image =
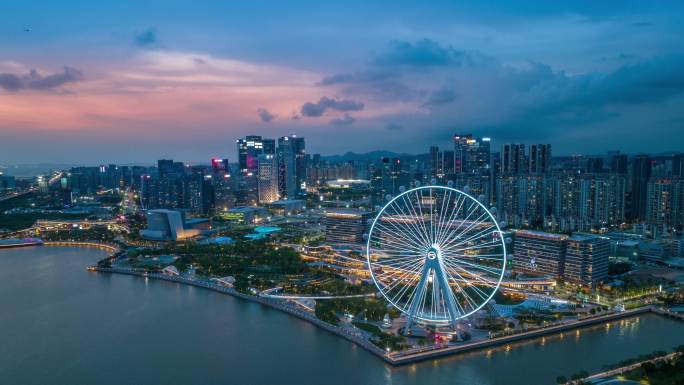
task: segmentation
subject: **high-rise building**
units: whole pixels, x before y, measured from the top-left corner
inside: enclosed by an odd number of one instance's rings
[[[16,181],[14,176],[5,175],[4,176],[2,172],[0,172],[0,190],[6,189],[9,190],[16,188]]]
[[[278,178],[278,163],[275,155],[269,154],[261,154],[258,158],[258,195],[259,203],[271,203],[276,201],[279,199]]]
[[[470,134],[461,135],[461,133],[453,136],[454,143],[455,173],[488,174],[490,165],[490,138],[485,137],[481,138],[477,138]]]
[[[217,174],[220,173],[229,173],[230,169],[228,159],[212,158],[211,161],[211,165],[213,173]]]
[[[681,232],[684,225],[684,179],[676,178],[652,178],[648,183],[647,187],[646,206],[646,222],[649,226],[653,236],[658,237]]]
[[[306,193],[306,182],[307,178],[306,174],[308,166],[305,142],[305,138],[294,135],[291,138],[293,145],[293,150],[295,158],[295,171],[296,195],[301,196]]]
[[[533,175],[547,175],[551,170],[551,144],[534,144],[530,146],[528,159],[529,161],[527,169],[528,172]]]
[[[500,171],[501,175],[518,175],[526,173],[525,150],[525,144],[503,144],[500,156]]]
[[[325,217],[326,235],[326,241],[330,243],[344,243],[348,244],[357,243],[363,243],[364,235],[367,230],[369,220],[372,216],[370,212],[352,209],[340,209],[338,210],[331,210],[327,212]]]
[[[453,150],[447,150],[442,152],[442,169],[444,175],[451,175],[455,173],[455,154]]]
[[[532,227],[542,227],[545,219],[551,212],[551,198],[549,180],[541,176],[528,175],[530,176],[499,176],[496,180],[496,205],[499,219],[506,221],[511,225],[517,227],[527,226]]]
[[[596,174],[605,172],[604,171],[604,159],[601,157],[589,157],[591,158],[587,158],[585,171],[588,173],[592,173]]]
[[[568,235],[548,233],[536,231],[517,231],[515,234],[515,251],[512,258],[514,270],[518,271],[552,277],[559,280],[563,275],[563,269]]]
[[[431,146],[429,150],[429,174],[431,178],[437,178],[441,167],[439,147],[435,146]]]
[[[632,161],[631,197],[631,219],[643,221],[646,217],[647,194],[648,182],[651,176],[651,158],[647,155],[641,154],[635,156]]]
[[[577,234],[568,238],[565,256],[564,272],[563,275],[565,280],[569,282],[587,286],[594,286],[607,278],[610,252],[610,239],[593,235],[581,235]]]
[[[616,174],[591,174],[581,177],[578,181],[578,223],[577,230],[584,231],[598,230],[617,226],[623,223],[625,219],[625,204],[626,182],[624,177]]]
[[[611,173],[621,175],[627,175],[628,171],[628,158],[627,154],[623,154],[615,153],[610,158],[610,169]]]
[[[265,139],[258,135],[250,135],[242,139],[237,139],[239,177],[238,182],[238,188],[239,200],[244,204],[254,204],[258,200],[257,181],[258,156],[262,154],[275,154],[275,141],[272,139]]]
[[[279,192],[280,196],[289,199],[294,199],[296,198],[298,191],[296,169],[295,143],[289,135],[278,139],[277,155]]]
[[[674,154],[672,158],[672,176],[676,178],[684,178],[684,154],[680,153],[676,154]]]

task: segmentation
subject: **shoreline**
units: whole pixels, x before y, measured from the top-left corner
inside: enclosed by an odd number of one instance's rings
[[[470,352],[558,333],[649,313],[666,316],[651,306],[647,306],[618,313],[597,316],[567,324],[553,326],[508,336],[498,337],[493,339],[469,343],[464,345],[435,348],[425,348],[417,351],[388,353],[370,342],[360,334],[355,335],[342,328],[322,321],[311,314],[286,305],[281,302],[267,298],[241,293],[231,288],[210,282],[190,279],[178,276],[172,276],[161,273],[151,273],[119,268],[103,268],[94,266],[87,269],[103,273],[131,275],[179,283],[203,288],[246,300],[279,310],[308,322],[359,346],[392,366],[398,366]]]

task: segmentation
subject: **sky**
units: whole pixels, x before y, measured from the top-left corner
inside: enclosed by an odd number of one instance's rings
[[[380,150],[424,154],[430,145],[450,147],[450,137],[457,133],[491,137],[495,147],[505,143],[551,143],[555,154],[595,154],[617,149],[630,153],[684,151],[684,3],[680,1],[585,0],[425,1],[140,1],[119,0],[115,2],[4,0],[0,6],[0,163],[119,163],[150,162],[163,157],[189,161],[206,161],[214,155],[236,160],[235,139],[252,133],[274,138],[295,133],[306,138],[308,153],[336,154]]]

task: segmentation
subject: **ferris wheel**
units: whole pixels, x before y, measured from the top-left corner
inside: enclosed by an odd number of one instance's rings
[[[390,200],[379,212],[371,224],[367,244],[367,262],[372,278],[382,295],[395,307],[408,316],[407,331],[416,322],[431,325],[450,325],[456,328],[457,321],[474,313],[484,306],[494,295],[502,280],[506,263],[506,241],[493,215],[483,204],[467,193],[450,187],[438,186],[424,186],[405,191]]]

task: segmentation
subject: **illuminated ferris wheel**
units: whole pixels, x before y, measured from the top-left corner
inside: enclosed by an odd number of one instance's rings
[[[403,192],[389,201],[380,211],[372,223],[367,242],[367,261],[373,280],[383,296],[394,306],[407,315],[409,320],[407,331],[413,322],[431,325],[450,325],[454,328],[458,320],[474,313],[484,306],[494,295],[502,280],[506,263],[506,243],[500,228],[491,212],[481,203],[469,194],[450,187],[438,186],[424,186]]]

